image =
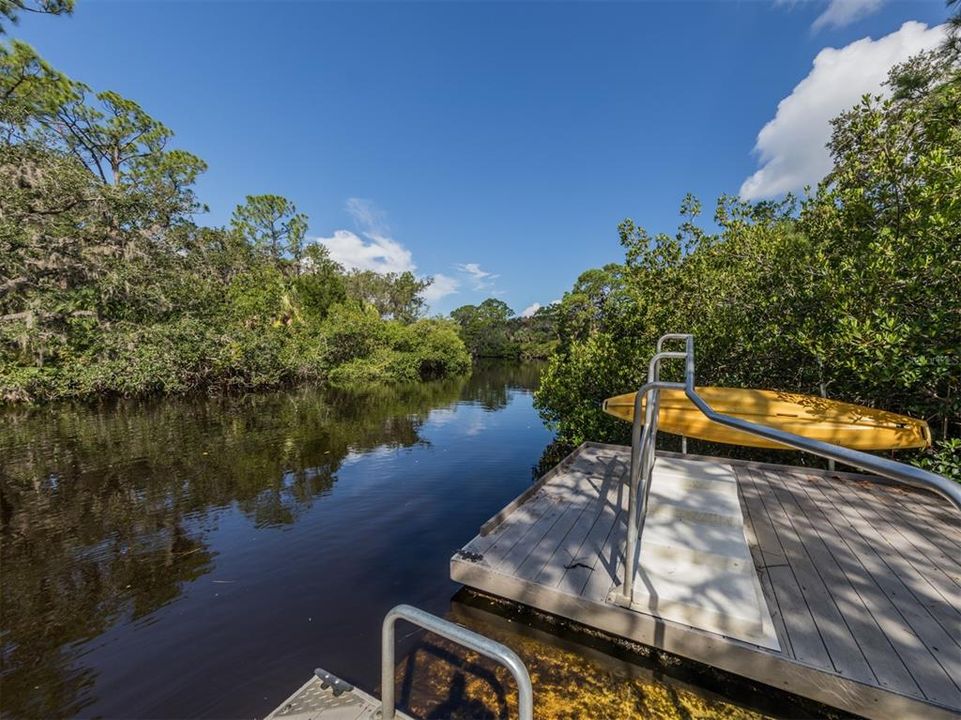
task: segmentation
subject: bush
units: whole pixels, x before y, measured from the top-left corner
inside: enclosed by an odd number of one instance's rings
[[[366,355],[356,357],[331,370],[330,379],[334,384],[351,384],[375,382],[409,382],[434,379],[463,373],[470,369],[470,356],[452,323],[440,320],[421,320],[408,325],[395,321],[388,322],[381,337],[385,345]]]
[[[566,441],[601,440],[627,442],[630,427],[604,416],[599,403],[606,397],[636,389],[646,380],[646,368],[660,334],[689,331],[696,337],[698,383],[769,388],[826,396],[924,418],[942,442],[920,461],[957,476],[957,440],[961,435],[961,233],[961,205],[958,190],[961,173],[961,70],[937,55],[924,55],[891,72],[892,98],[869,98],[834,121],[833,171],[799,207],[793,199],[753,204],[722,196],[715,212],[716,235],[695,225],[701,206],[690,196],[681,204],[684,220],[676,234],[652,237],[628,219],[619,228],[625,263],[584,272],[557,308],[560,343],[535,397],[542,415]],[[661,378],[681,380],[679,366],[668,363]],[[929,79],[921,86],[904,84],[917,76]]]
[[[432,281],[404,273],[349,272],[332,260],[324,245],[306,242],[308,219],[287,199],[274,195],[251,195],[234,211],[229,228],[199,227],[195,221],[202,207],[192,186],[206,166],[200,159],[168,143],[174,134],[132,101],[112,92],[99,93],[55,70],[23,42],[0,46],[0,271],[0,398],[9,402],[113,394],[133,396],[217,387],[252,389],[323,379],[405,380],[439,377],[466,369],[464,346],[446,325],[429,322],[410,327],[425,307],[423,292]],[[76,152],[78,137],[103,141],[94,155]],[[102,164],[109,156],[116,160],[108,173]]]

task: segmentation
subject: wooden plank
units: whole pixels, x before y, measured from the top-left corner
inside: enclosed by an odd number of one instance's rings
[[[614,471],[616,467],[612,464],[608,466],[605,478],[601,480],[591,477],[586,477],[569,500],[562,514],[520,565],[516,567],[512,574],[532,580],[536,579],[545,565],[549,563],[583,514],[587,513],[589,517],[599,509],[600,504],[604,502],[611,483],[615,482]],[[619,475],[616,481],[620,482]]]
[[[782,505],[795,523],[807,553],[829,592],[831,599],[852,636],[847,640],[865,660],[870,676],[861,680],[870,681],[872,677],[883,687],[889,687],[908,694],[922,695],[919,687],[865,604],[858,591],[858,583],[847,576],[832,552],[832,543],[836,544],[840,539],[825,521],[819,508],[813,506],[805,493],[791,479],[777,491],[782,498]],[[821,635],[827,639],[832,632],[821,626]],[[843,668],[838,667],[839,672],[846,674]]]
[[[957,664],[957,658],[951,659],[954,645],[934,619],[919,605],[903,584],[860,533],[856,525],[864,525],[863,519],[853,513],[844,499],[833,491],[830,483],[802,485],[814,503],[821,503],[824,516],[842,539],[835,549],[835,555],[850,577],[859,578],[862,597],[870,608],[875,620],[882,629],[927,699],[944,704],[957,703],[961,693],[942,663],[945,659],[950,666]]]
[[[933,521],[915,512],[913,506],[904,502],[904,498],[884,492],[871,490],[857,494],[856,501],[862,514],[868,522],[883,522],[907,540],[909,544],[894,547],[911,563],[924,563],[926,567],[936,568],[954,584],[961,587],[961,564],[958,559],[961,555],[961,515],[943,523]],[[952,590],[953,595],[958,590]]]
[[[961,515],[941,497],[930,497],[923,493],[901,488],[860,483],[856,486],[863,491],[858,493],[861,502],[888,517],[899,527],[910,528],[917,526],[922,528],[941,527],[941,532],[924,536],[925,543],[937,546],[939,554],[952,558],[957,557],[961,549]]]
[[[894,571],[920,604],[926,608],[961,650],[961,633],[956,632],[961,626],[961,611],[957,607],[961,602],[961,586],[954,583],[942,567],[951,566],[957,575],[961,575],[961,565],[955,557],[944,556],[930,545],[907,524],[903,522],[892,521],[892,507],[885,507],[876,502],[871,504],[864,502],[862,493],[844,491],[844,497],[850,504],[850,508],[864,520],[863,527],[869,529],[870,541],[875,543],[879,541],[885,546],[884,557],[889,567]],[[938,526],[929,526],[930,534],[938,534],[951,530]],[[908,541],[907,537],[914,537],[918,546]],[[931,558],[937,558],[942,566],[934,563]],[[836,493],[839,487],[833,486]]]
[[[501,556],[494,567],[500,572],[516,574],[527,559],[532,556],[532,564],[540,559],[542,564],[552,555],[557,542],[563,535],[555,540],[555,545],[550,545],[550,537],[545,543],[545,538],[552,535],[554,528],[564,515],[572,511],[578,514],[585,508],[596,504],[600,501],[599,492],[604,480],[596,476],[590,468],[576,467],[582,457],[565,471],[554,476],[542,488],[535,498],[546,497],[556,500],[554,507],[539,517],[513,548]],[[611,475],[610,462],[601,466]],[[511,515],[503,524],[509,525],[515,521]]]
[[[750,482],[758,508],[758,514],[763,511],[768,519],[773,537],[768,539],[773,552],[783,558],[782,562],[767,566],[769,577],[777,595],[778,604],[781,608],[795,659],[813,666],[826,669],[834,669],[826,647],[818,631],[814,617],[804,598],[804,594],[791,566],[788,554],[782,542],[780,530],[772,515],[771,498],[766,497],[767,486],[755,477],[755,469],[744,468],[743,477]]]
[[[877,567],[885,582],[879,584],[894,599],[901,613],[917,635],[924,641],[952,679],[957,690],[961,695],[961,640],[956,632],[959,625],[955,612],[925,578],[897,551],[891,547],[888,535],[880,532],[876,522],[869,522],[861,515],[857,494],[846,502],[848,492],[842,495],[838,486],[827,486],[824,490],[826,495],[830,494],[835,507],[842,506],[845,516],[861,537],[863,546],[871,551],[866,555],[873,562],[881,561]]]
[[[561,515],[549,530],[531,550],[525,559],[513,569],[511,574],[528,579],[536,578],[580,517],[584,513],[589,511],[595,504],[579,503],[572,503],[567,506]]]
[[[545,561],[553,551],[553,547],[541,547],[542,542],[564,514],[573,509],[579,511],[596,501],[597,492],[592,478],[582,473],[568,471],[553,478],[534,499],[547,498],[553,500],[553,505],[532,523],[514,547],[500,557],[494,568],[500,572],[515,574],[528,557],[536,554],[534,562],[538,556]],[[510,525],[515,522],[512,515],[504,524]]]
[[[505,525],[502,523],[494,527],[491,532],[485,535],[477,535],[466,545],[462,548],[462,552],[474,553],[484,555],[497,540],[506,529]]]
[[[879,500],[885,507],[893,507],[898,514],[910,523],[920,522],[951,528],[951,532],[946,533],[944,537],[949,545],[954,548],[961,548],[961,531],[959,531],[959,512],[940,495],[933,495],[907,486],[889,486],[864,484],[865,493],[861,494]],[[951,549],[951,555],[956,551]]]
[[[600,489],[597,503],[592,507],[581,514],[573,526],[536,576],[528,578],[546,586],[555,587],[559,585],[569,565],[577,561],[581,556],[581,550],[589,534],[597,522],[609,511],[613,517],[620,502],[620,497],[626,495],[626,488],[623,482],[623,469],[619,472],[617,466],[613,466]]]
[[[782,652],[788,656],[793,658],[793,651],[790,646],[790,640],[773,585],[769,577],[751,511],[742,491],[743,481],[735,470],[738,481],[738,496],[744,522],[744,531],[761,586]]]
[[[474,538],[463,548],[462,552],[474,553],[484,555],[491,554],[491,557],[500,557],[516,545],[521,531],[517,525],[529,525],[539,519],[546,509],[559,501],[559,493],[564,492],[564,488],[556,488],[549,492],[542,485],[535,493],[526,497],[524,502],[500,522],[487,534],[480,534]],[[571,478],[561,475],[552,477],[556,482],[569,483]]]
[[[765,567],[783,565],[787,563],[785,555],[761,498],[761,493],[755,485],[750,470],[746,468],[738,468],[736,473],[740,495],[749,510],[752,521],[752,526]]]
[[[548,492],[554,493],[566,491],[567,488],[576,485],[576,480],[572,479],[565,468],[571,465],[575,456],[582,451],[583,445],[565,458],[562,463],[554,467],[539,480],[513,500],[506,507],[485,523],[478,535],[462,548],[463,552],[485,554],[492,548],[506,529],[504,524],[514,513],[524,507],[536,495],[545,493],[545,487],[549,482],[552,487]],[[520,521],[519,515],[514,521]]]
[[[505,552],[495,554],[487,553],[493,568],[499,572],[513,574],[549,532],[568,507],[569,503],[559,496],[543,493],[534,499],[549,501],[549,505],[544,513],[529,523],[514,523],[510,518],[507,523],[511,525],[524,525],[524,529],[520,534],[516,543],[509,549],[505,547]]]
[[[556,499],[587,482],[597,468],[606,467],[604,481],[591,487],[597,496],[575,516],[566,505],[533,547],[558,546],[536,574],[551,585],[492,570],[484,561],[474,562],[455,555],[451,562],[451,577],[481,590],[524,603],[577,622],[794,692],[866,717],[931,718],[959,717],[961,694],[938,696],[927,693],[924,681],[914,685],[915,696],[908,696],[904,673],[931,672],[932,659],[916,633],[883,584],[896,581],[874,575],[883,568],[891,572],[879,550],[867,548],[872,554],[863,562],[867,531],[835,507],[836,497],[829,498],[803,478],[806,469],[789,470],[764,464],[784,474],[784,482],[765,497],[766,477],[744,479],[738,471],[746,528],[769,606],[776,607],[783,624],[778,630],[783,651],[779,653],[607,603],[606,594],[593,589],[587,597],[587,582],[609,587],[618,567],[607,556],[613,546],[619,550],[625,533],[618,512],[626,497],[622,482],[607,483],[613,461],[625,462],[628,450],[586,443],[581,465],[542,487],[545,495]],[[863,681],[837,673],[830,661],[819,666],[793,658],[797,650],[790,643],[800,637],[792,615],[808,612],[810,625],[814,616],[802,601],[803,610],[790,604],[804,598],[790,559],[804,560],[802,576],[811,581],[816,576],[873,673]],[[565,568],[560,559],[576,556],[610,564],[611,576],[581,567]],[[531,509],[525,506],[522,524],[509,518],[495,531],[503,548],[512,542],[508,535],[516,523],[532,527]],[[528,562],[530,552],[516,569],[532,573],[541,560]],[[924,611],[902,584],[903,598],[914,600],[907,615]],[[884,669],[884,659],[903,669],[900,678]],[[861,524],[867,522],[867,510],[858,506],[854,512]],[[587,580],[578,594],[563,592],[583,580]],[[878,547],[893,554],[892,546],[874,538]],[[920,571],[903,553],[896,559]],[[926,633],[940,626],[930,616]],[[527,499],[533,504],[544,505],[532,492]],[[827,473],[815,473],[820,480],[829,482]],[[824,656],[832,657],[822,641]],[[892,514],[889,526],[899,522]],[[882,525],[879,534],[891,529]],[[884,641],[893,649],[884,651]]]
[[[613,530],[617,525],[618,518],[621,514],[621,508],[605,503],[605,507],[595,522],[580,548],[574,560],[565,567],[565,572],[557,586],[560,591],[576,595],[581,594],[596,566],[601,562]],[[627,493],[620,493],[620,497],[626,499]]]
[[[774,522],[780,529],[780,537],[788,555],[789,562],[799,583],[815,622],[819,634],[826,647],[832,663],[838,673],[865,682],[870,682],[876,679],[863,654],[857,640],[836,604],[829,585],[825,581],[820,568],[812,559],[807,544],[813,539],[803,530],[802,513],[789,493],[767,471],[763,475],[767,482],[771,501],[769,509],[774,508]]]
[[[584,597],[602,601],[606,601],[613,588],[622,584],[625,570],[625,551],[627,532],[628,502],[628,495],[625,491],[620,497],[621,504],[610,532],[594,564],[593,568],[581,592]]]
[[[558,506],[559,500],[550,494],[539,492],[521,507],[516,510],[503,524],[502,530],[493,544],[484,554],[485,561],[495,567],[523,538],[540,517]]]
[[[568,465],[572,464],[578,454],[584,452],[589,446],[585,442],[569,454],[557,465],[550,470],[481,526],[479,535],[483,536],[488,535],[510,515],[520,507],[554,477],[564,471]]]

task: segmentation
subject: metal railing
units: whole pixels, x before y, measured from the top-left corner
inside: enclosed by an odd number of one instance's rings
[[[917,467],[784,431],[717,412],[695,391],[694,337],[690,334],[672,333],[661,336],[657,342],[656,353],[649,363],[648,382],[636,393],[632,431],[632,447],[629,480],[628,532],[625,553],[625,575],[621,592],[621,602],[629,604],[633,596],[633,583],[637,565],[637,552],[643,531],[654,463],[659,405],[659,389],[683,389],[687,397],[703,415],[713,422],[778,443],[782,445],[877,474],[893,481],[936,492],[944,497],[961,512],[961,485],[944,477]],[[685,383],[663,382],[659,379],[660,362],[666,359],[685,359]],[[685,351],[663,351],[664,342],[684,340]],[[643,423],[641,408],[647,397]]]
[[[412,606],[408,605],[398,605],[388,612],[384,619],[382,633],[382,677],[381,681],[382,703],[382,720],[395,720],[395,689],[394,678],[395,656],[394,652],[395,624],[398,619],[402,619],[468,648],[502,664],[510,671],[518,687],[518,703],[520,720],[533,720],[533,693],[531,681],[525,665],[511,649],[502,644]]]

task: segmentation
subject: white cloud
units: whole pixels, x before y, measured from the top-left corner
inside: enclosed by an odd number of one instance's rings
[[[838,28],[846,26],[877,11],[882,4],[884,0],[830,0],[827,8],[816,19],[812,25],[812,29],[816,31],[826,27]]]
[[[326,246],[332,259],[349,269],[370,270],[380,273],[412,271],[416,269],[411,252],[400,243],[388,237],[370,234],[363,238],[348,230],[336,230],[331,237],[319,237],[312,239]]]
[[[839,49],[825,48],[815,57],[811,71],[778,106],[776,114],[759,132],[754,150],[762,166],[741,185],[740,194],[743,199],[752,200],[780,195],[819,182],[831,168],[831,158],[826,146],[831,134],[830,120],[841,112],[855,105],[864,93],[883,93],[882,84],[892,66],[941,43],[945,35],[944,25],[929,28],[920,22],[905,22],[900,29],[877,40],[864,38]]]
[[[389,235],[390,231],[386,221],[386,215],[372,200],[361,198],[351,197],[345,203],[345,210],[356,222],[362,232],[379,235]]]
[[[472,284],[474,290],[483,290],[491,287],[493,282],[500,276],[483,270],[477,263],[455,264],[457,270],[470,276]]]
[[[542,307],[539,303],[535,302],[526,308],[520,313],[520,317],[527,318],[532,316]]]
[[[434,303],[447,296],[458,292],[459,284],[458,280],[440,273],[433,274],[433,282],[421,294],[424,299],[430,304]]]
[[[411,251],[393,237],[385,213],[372,200],[354,197],[346,200],[344,208],[356,225],[357,232],[345,229],[336,229],[330,237],[314,237],[309,240],[322,244],[328,249],[331,258],[349,270],[373,271],[381,274],[411,272],[423,277],[417,270]],[[462,282],[455,277],[441,273],[435,273],[431,284],[420,294],[431,307],[442,299],[459,291]],[[456,266],[476,283],[489,282],[499,276],[484,271],[475,263]]]
[[[392,272],[397,273],[417,270],[410,251],[400,243],[392,238],[386,220],[386,215],[372,200],[361,198],[349,198],[345,203],[345,210],[354,220],[360,231],[360,235],[348,230],[336,230],[331,237],[318,237],[312,239],[326,246],[330,252],[331,258],[348,269],[369,270],[384,274]]]

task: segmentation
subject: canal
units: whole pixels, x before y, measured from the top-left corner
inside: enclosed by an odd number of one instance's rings
[[[793,711],[764,699],[766,694],[626,650],[613,653],[597,642],[537,624],[463,592],[448,578],[448,559],[488,518],[529,485],[540,456],[552,438],[531,403],[538,365],[479,364],[470,378],[353,393],[307,388],[241,397],[186,398],[6,409],[0,431],[0,692],[4,717],[262,717],[321,666],[372,692],[379,682],[379,626],[387,609],[403,601],[473,627],[517,649],[531,669],[539,717],[752,717]],[[408,630],[402,631],[401,701],[420,717],[506,717],[503,688],[492,694],[493,673],[476,682],[458,666],[458,650]]]

